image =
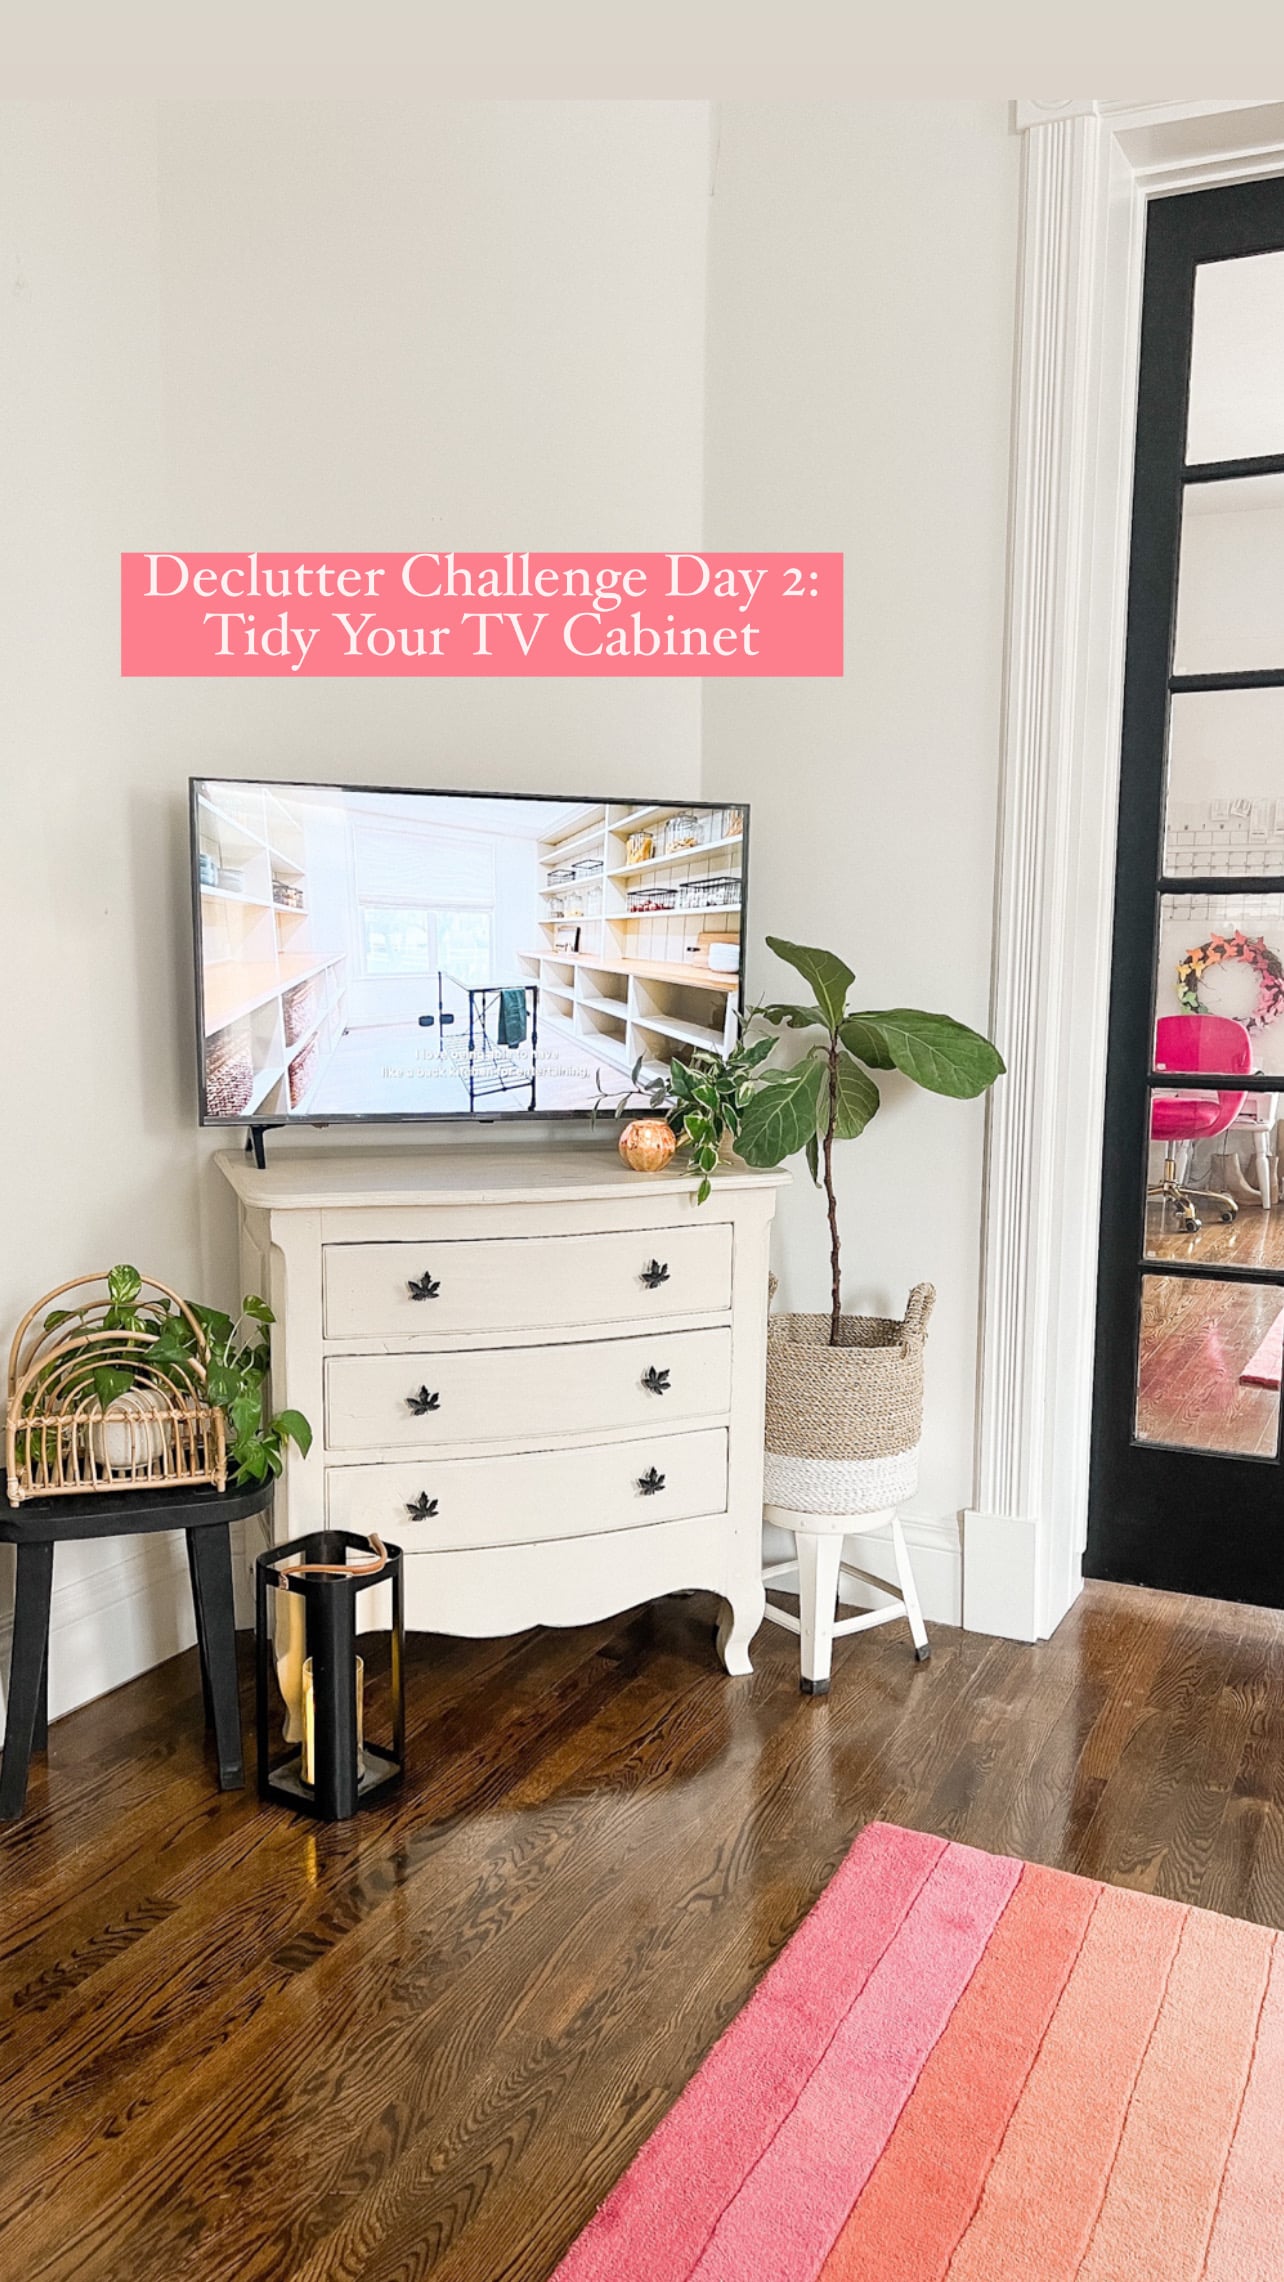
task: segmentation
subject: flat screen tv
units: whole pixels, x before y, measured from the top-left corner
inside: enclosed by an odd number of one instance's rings
[[[651,1075],[697,1046],[731,1043],[741,1006],[748,811],[742,806],[664,800],[552,798],[200,778],[190,784],[201,1118],[206,1125],[588,1116],[601,1096],[619,1096],[638,1060]]]

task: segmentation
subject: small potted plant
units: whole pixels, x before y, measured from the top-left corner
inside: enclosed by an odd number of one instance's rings
[[[927,1090],[961,1099],[979,1096],[1005,1071],[1001,1056],[989,1040],[948,1016],[914,1010],[848,1011],[854,973],[835,954],[768,937],[768,947],[803,976],[813,996],[807,1001],[766,1004],[755,1013],[777,1033],[814,1033],[800,1059],[760,1070],[738,1122],[737,1151],[750,1166],[771,1167],[801,1152],[826,1199],[830,1242],[830,1307],[825,1314],[775,1314],[769,1321],[766,1438],[766,1502],[803,1513],[842,1515],[886,1510],[914,1492],[923,1400],[923,1345],[935,1293],[928,1283],[914,1287],[903,1319],[856,1316],[843,1312],[839,1223],[834,1174],[834,1144],[860,1136],[881,1105],[874,1072],[898,1071]]]
[[[192,1472],[197,1396],[222,1418],[227,1460],[239,1486],[280,1474],[287,1440],[306,1453],[312,1438],[308,1421],[293,1409],[271,1414],[266,1401],[273,1313],[258,1295],[246,1296],[239,1318],[178,1297],[124,1262],[112,1268],[102,1283],[61,1287],[89,1294],[45,1314],[24,1371],[16,1342],[10,1408],[11,1499],[27,1474],[29,1492],[68,1472],[80,1487],[161,1486],[175,1473]],[[82,1458],[73,1453],[78,1436],[83,1446]],[[19,1344],[35,1311],[20,1329]]]
[[[636,1102],[646,1102],[649,1114],[632,1120],[620,1137],[620,1152],[635,1170],[658,1170],[681,1144],[689,1148],[693,1166],[701,1175],[696,1201],[703,1204],[711,1192],[711,1175],[734,1154],[743,1114],[752,1095],[754,1074],[771,1053],[775,1042],[771,1037],[748,1043],[742,1035],[725,1056],[709,1048],[697,1048],[685,1059],[675,1058],[667,1068],[645,1079],[643,1058],[634,1064],[628,1089],[614,1101],[614,1114],[623,1114]],[[672,1137],[668,1144],[652,1130],[658,1126]],[[611,1097],[599,1090],[599,1107]]]

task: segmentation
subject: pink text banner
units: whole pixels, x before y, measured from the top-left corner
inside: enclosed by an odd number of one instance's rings
[[[843,557],[838,553],[738,554],[687,551],[630,555],[538,553],[289,554],[160,552],[121,555],[121,673],[143,677],[339,676],[742,676],[809,677],[842,675]]]

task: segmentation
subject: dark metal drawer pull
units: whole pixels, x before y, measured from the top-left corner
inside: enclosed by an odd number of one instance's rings
[[[666,1477],[652,1466],[644,1476],[638,1477],[637,1486],[641,1494],[646,1495],[656,1494],[664,1489],[666,1484]]]
[[[661,1396],[669,1390],[671,1373],[669,1369],[659,1369],[651,1365],[643,1375],[641,1383],[646,1390]]]
[[[434,1299],[440,1294],[440,1281],[433,1278],[430,1272],[426,1270],[419,1279],[412,1278],[408,1280],[408,1289],[412,1300],[418,1301]]]
[[[418,1520],[436,1517],[438,1512],[438,1499],[428,1497],[427,1493],[421,1492],[416,1500],[407,1503],[406,1510],[410,1517]]]
[[[650,1289],[656,1289],[669,1280],[669,1270],[667,1265],[652,1258],[648,1266],[642,1271],[641,1280]]]
[[[421,1416],[438,1410],[440,1405],[440,1394],[436,1391],[430,1391],[422,1384],[417,1392],[406,1397],[407,1406],[414,1415]]]

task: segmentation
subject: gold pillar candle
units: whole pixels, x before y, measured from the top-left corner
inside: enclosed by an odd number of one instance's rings
[[[284,1739],[287,1744],[298,1744],[303,1738],[304,1683],[303,1678],[306,1635],[306,1609],[302,1596],[286,1590],[275,1595],[274,1651],[277,1680],[285,1706]]]
[[[301,1671],[302,1699],[302,1748],[300,1764],[300,1780],[308,1789],[315,1786],[315,1721],[312,1657],[303,1660]],[[355,1661],[356,1716],[358,1781],[364,1772],[363,1746],[364,1740],[364,1660],[358,1656]]]

